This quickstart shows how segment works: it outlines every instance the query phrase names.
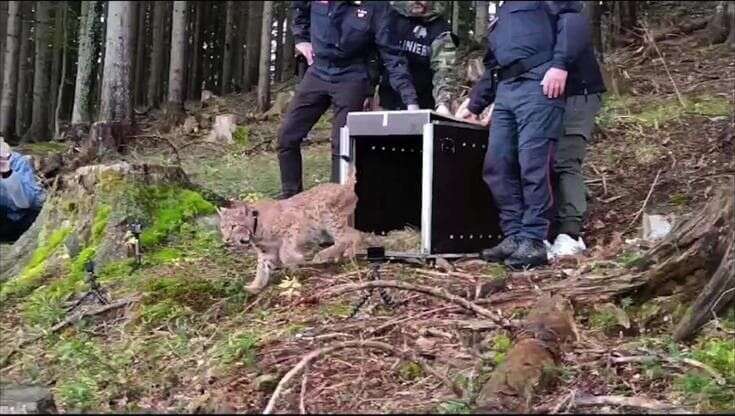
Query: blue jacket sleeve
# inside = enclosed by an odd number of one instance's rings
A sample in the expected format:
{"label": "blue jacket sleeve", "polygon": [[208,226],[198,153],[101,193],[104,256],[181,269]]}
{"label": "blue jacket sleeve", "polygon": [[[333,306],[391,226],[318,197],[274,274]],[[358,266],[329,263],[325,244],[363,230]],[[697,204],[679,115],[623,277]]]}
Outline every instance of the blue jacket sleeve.
{"label": "blue jacket sleeve", "polygon": [[582,7],[580,2],[576,1],[545,1],[546,5],[550,13],[556,17],[557,21],[556,26],[557,30],[551,66],[560,69],[567,70],[591,41],[591,32],[584,16],[580,13]]}
{"label": "blue jacket sleeve", "polygon": [[292,29],[295,43],[307,42],[311,42],[310,31],[310,1],[292,1],[291,7],[293,10],[293,14]]}
{"label": "blue jacket sleeve", "polygon": [[485,65],[485,70],[482,77],[472,89],[470,93],[470,102],[467,109],[474,114],[478,115],[495,100],[495,89],[493,75],[493,70],[497,65],[497,61],[494,54],[489,46],[483,60]]}
{"label": "blue jacket sleeve", "polygon": [[12,158],[12,168],[14,173],[18,175],[21,184],[21,188],[30,202],[30,207],[34,209],[41,209],[44,201],[45,201],[45,192],[36,179],[34,171],[32,167],[26,158],[19,154],[15,153]]}
{"label": "blue jacket sleeve", "polygon": [[375,13],[371,22],[375,36],[375,43],[377,47],[384,66],[388,74],[390,84],[394,90],[400,93],[402,100],[405,105],[418,104],[417,94],[414,87],[413,80],[408,68],[407,60],[398,46],[394,36],[391,31],[392,20],[393,18],[391,8],[387,3],[380,3],[376,2]]}

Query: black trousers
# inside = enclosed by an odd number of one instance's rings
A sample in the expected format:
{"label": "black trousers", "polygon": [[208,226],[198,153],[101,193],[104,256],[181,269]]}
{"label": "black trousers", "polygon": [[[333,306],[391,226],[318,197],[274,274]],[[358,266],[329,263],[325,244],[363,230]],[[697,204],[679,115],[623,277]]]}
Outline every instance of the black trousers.
{"label": "black trousers", "polygon": [[362,111],[364,100],[369,94],[369,83],[367,79],[351,81],[326,82],[316,77],[310,67],[298,86],[285,118],[278,132],[278,153],[283,194],[289,196],[303,191],[301,144],[303,140],[315,124],[331,105],[334,112],[332,124],[331,141],[332,162],[331,173],[331,182],[339,182],[340,128],[345,125],[348,112]]}
{"label": "black trousers", "polygon": [[34,222],[40,211],[38,210],[32,210],[25,210],[23,216],[17,221],[12,221],[7,217],[7,213],[3,210],[0,210],[0,242],[15,242]]}

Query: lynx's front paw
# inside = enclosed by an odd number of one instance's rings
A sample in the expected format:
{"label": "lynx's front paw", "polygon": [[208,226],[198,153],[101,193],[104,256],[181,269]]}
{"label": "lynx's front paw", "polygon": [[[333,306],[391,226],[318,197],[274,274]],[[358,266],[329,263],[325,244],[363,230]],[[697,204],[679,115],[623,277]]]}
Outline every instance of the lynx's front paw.
{"label": "lynx's front paw", "polygon": [[244,288],[245,291],[251,294],[256,295],[262,292],[263,288],[252,284],[245,287]]}
{"label": "lynx's front paw", "polygon": [[340,255],[339,251],[334,249],[334,246],[333,246],[319,252],[313,257],[312,262],[317,264],[326,263],[332,263],[336,262],[340,259]]}

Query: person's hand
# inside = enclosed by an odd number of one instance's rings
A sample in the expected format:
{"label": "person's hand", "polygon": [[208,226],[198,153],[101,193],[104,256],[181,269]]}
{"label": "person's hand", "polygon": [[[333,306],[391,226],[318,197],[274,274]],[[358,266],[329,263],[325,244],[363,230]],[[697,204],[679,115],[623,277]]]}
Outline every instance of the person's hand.
{"label": "person's hand", "polygon": [[550,98],[557,98],[563,95],[567,78],[568,71],[551,67],[546,73],[541,83],[544,95]]}
{"label": "person's hand", "polygon": [[370,96],[364,100],[363,105],[363,111],[367,112],[368,111],[373,111],[374,109],[374,97]]}
{"label": "person's hand", "polygon": [[490,107],[487,113],[487,115],[480,120],[480,124],[484,125],[482,126],[487,126],[490,124],[492,113],[494,109],[494,102]]}
{"label": "person's hand", "polygon": [[452,115],[450,110],[449,109],[446,104],[442,103],[440,103],[436,108],[435,112],[443,115],[450,116]]}
{"label": "person's hand", "polygon": [[411,104],[407,105],[407,110],[410,111],[415,111],[419,110],[419,108],[418,104]]}
{"label": "person's hand", "polygon": [[314,54],[312,44],[309,42],[300,42],[295,45],[295,49],[301,53],[306,59],[309,66],[313,65],[314,58]]}

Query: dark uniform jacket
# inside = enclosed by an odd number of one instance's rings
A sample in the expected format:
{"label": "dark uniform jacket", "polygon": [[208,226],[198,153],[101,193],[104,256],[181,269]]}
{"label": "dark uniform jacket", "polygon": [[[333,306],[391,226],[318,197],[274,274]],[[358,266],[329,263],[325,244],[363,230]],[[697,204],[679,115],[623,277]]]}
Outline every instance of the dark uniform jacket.
{"label": "dark uniform jacket", "polygon": [[[398,40],[399,46],[405,54],[417,94],[420,107],[432,109],[436,106],[437,101],[448,106],[456,83],[452,75],[456,72],[455,61],[456,49],[458,45],[458,39],[451,32],[451,25],[439,14],[432,14],[426,17],[413,17],[394,10],[392,17],[392,27],[394,35]],[[398,93],[390,86],[385,68],[381,64],[379,89],[380,105],[386,109],[406,108]]]}
{"label": "dark uniform jacket", "polygon": [[295,42],[311,42],[315,55],[313,72],[316,76],[326,82],[354,81],[364,79],[369,80],[367,62],[371,52],[377,48],[389,74],[391,84],[400,94],[406,104],[417,104],[416,94],[408,68],[407,63],[390,31],[389,22],[390,6],[388,2],[368,1],[357,2],[341,1],[292,1],[292,7],[294,11],[293,30]]}
{"label": "dark uniform jacket", "polygon": [[567,71],[569,71],[567,80],[566,93],[567,96],[582,95],[607,92],[595,53],[594,47],[590,44],[582,51],[577,59],[572,64]]}
{"label": "dark uniform jacket", "polygon": [[549,53],[549,60],[532,68],[520,76],[539,80],[543,79],[545,72],[551,67],[568,70],[590,41],[589,29],[580,13],[581,3],[574,1],[506,1],[498,10],[498,18],[490,24],[488,38],[488,49],[484,59],[486,70],[480,81],[476,84],[471,93],[471,99],[468,109],[476,115],[496,99],[492,70],[496,68],[507,68],[517,62],[542,53]]}

